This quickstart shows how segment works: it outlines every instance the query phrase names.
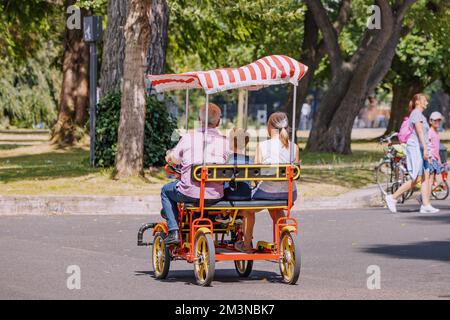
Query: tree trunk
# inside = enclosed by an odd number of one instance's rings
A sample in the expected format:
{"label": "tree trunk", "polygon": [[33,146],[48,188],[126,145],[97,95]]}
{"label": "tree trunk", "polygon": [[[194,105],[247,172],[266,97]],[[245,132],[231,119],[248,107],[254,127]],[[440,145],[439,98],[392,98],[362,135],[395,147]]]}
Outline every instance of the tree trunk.
{"label": "tree trunk", "polygon": [[[81,29],[77,29],[69,30],[66,26],[64,40],[63,77],[61,89],[57,123],[54,125],[52,136],[52,142],[63,146],[72,145],[83,136],[84,126],[88,118],[89,98],[89,47],[83,40],[83,34]],[[65,0],[65,9],[76,3],[76,0]],[[83,17],[90,14],[89,10],[81,9],[81,21],[83,21]]]}
{"label": "tree trunk", "polygon": [[125,55],[125,48],[124,27],[126,22],[127,16],[128,0],[108,0],[108,6],[107,13],[108,19],[104,37],[103,54],[102,59],[100,83],[100,91],[101,97],[113,91],[121,90],[123,75],[123,66]]}
{"label": "tree trunk", "polygon": [[[319,42],[319,29],[315,21],[311,10],[307,10],[305,14],[304,27],[305,32],[301,48],[302,52],[300,60],[303,63],[308,66],[308,71],[299,83],[297,90],[297,100],[296,119],[300,119],[300,117],[302,106],[307,96],[309,88],[315,72],[320,62],[325,55],[325,44],[323,40]],[[333,25],[333,26],[338,36],[348,20],[349,14],[351,8],[350,4],[351,0],[344,0],[341,4],[336,20]],[[285,106],[285,110],[291,120],[292,118],[293,91],[291,88],[289,98]],[[299,125],[301,121],[296,121]]]}
{"label": "tree trunk", "polygon": [[424,86],[420,82],[412,82],[399,84],[394,84],[392,90],[393,95],[391,107],[391,112],[389,122],[385,134],[389,134],[392,132],[398,132],[404,117],[408,115],[408,108],[409,102],[412,96],[417,93],[422,92]]}
{"label": "tree trunk", "polygon": [[153,0],[151,6],[151,12],[149,21],[151,30],[151,34],[150,43],[148,51],[148,64],[146,72],[149,74],[160,74],[164,73],[166,57],[166,52],[168,40],[169,9],[166,0]]}
{"label": "tree trunk", "polygon": [[[307,151],[322,152],[333,152],[345,154],[351,153],[351,133],[354,121],[360,110],[363,106],[368,94],[368,90],[373,85],[374,79],[382,79],[388,70],[385,63],[379,63],[380,59],[386,59],[389,67],[392,61],[393,54],[386,55],[390,48],[395,47],[399,37],[391,35],[399,35],[405,12],[416,0],[407,0],[394,11],[387,0],[375,0],[381,11],[381,29],[366,30],[358,49],[348,62],[344,60],[339,45],[336,33],[331,26],[325,9],[320,1],[312,0],[306,0],[309,9],[313,12],[315,20],[323,35],[331,66],[333,76],[330,87],[321,104],[306,146]],[[377,75],[372,74],[377,71]]]}
{"label": "tree trunk", "polygon": [[144,132],[145,121],[146,99],[144,78],[147,65],[147,55],[149,46],[150,34],[150,27],[149,23],[151,4],[151,0],[130,0],[128,9],[128,13],[124,32],[125,40],[124,83],[121,104],[120,122],[118,132],[118,148],[116,160],[116,177],[143,175],[143,168]]}
{"label": "tree trunk", "polygon": [[[321,43],[318,43],[319,30],[315,22],[310,10],[307,10],[305,14],[304,27],[305,33],[302,45],[302,53],[299,61],[308,66],[308,71],[298,84],[297,91],[297,100],[296,119],[299,119],[299,117],[303,103],[306,99],[309,87],[315,71],[319,63],[325,54],[325,50],[319,50]],[[289,98],[285,106],[285,110],[291,120],[292,118],[293,91],[291,87]],[[299,120],[295,122],[299,125]]]}

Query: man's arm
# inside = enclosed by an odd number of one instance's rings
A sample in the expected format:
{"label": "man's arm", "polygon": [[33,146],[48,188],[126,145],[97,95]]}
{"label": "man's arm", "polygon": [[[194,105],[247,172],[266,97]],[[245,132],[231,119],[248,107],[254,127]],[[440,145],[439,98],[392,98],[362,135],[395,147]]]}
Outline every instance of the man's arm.
{"label": "man's arm", "polygon": [[180,164],[182,159],[184,145],[185,143],[185,139],[183,136],[173,149],[167,151],[165,159],[167,163],[174,166]]}

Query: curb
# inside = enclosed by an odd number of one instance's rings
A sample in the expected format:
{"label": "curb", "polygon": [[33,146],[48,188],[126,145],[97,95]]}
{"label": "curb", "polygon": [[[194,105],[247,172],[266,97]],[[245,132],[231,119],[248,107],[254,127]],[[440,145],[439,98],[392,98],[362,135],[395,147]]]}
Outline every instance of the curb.
{"label": "curb", "polygon": [[[58,215],[154,215],[159,215],[161,209],[160,196],[26,196],[19,195],[17,196],[0,196],[0,216],[29,215],[39,216]],[[306,210],[345,209],[358,208],[364,208],[378,206],[384,206],[377,187],[375,186],[370,186],[364,189],[354,190],[335,197],[323,197],[303,200],[299,199],[294,206],[293,210],[301,211]]]}
{"label": "curb", "polygon": [[161,206],[159,196],[0,196],[0,216],[17,215],[144,215],[159,214]]}
{"label": "curb", "polygon": [[372,185],[362,189],[354,190],[348,192],[335,197],[322,197],[301,201],[301,198],[294,206],[293,210],[315,210],[338,209],[354,209],[359,208],[380,207],[384,207],[384,203],[377,185]]}

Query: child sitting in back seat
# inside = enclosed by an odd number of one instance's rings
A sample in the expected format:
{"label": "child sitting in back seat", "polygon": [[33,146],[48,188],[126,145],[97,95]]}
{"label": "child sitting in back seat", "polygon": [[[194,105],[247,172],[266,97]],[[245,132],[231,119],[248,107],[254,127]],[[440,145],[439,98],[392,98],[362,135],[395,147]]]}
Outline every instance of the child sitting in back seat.
{"label": "child sitting in back seat", "polygon": [[[245,154],[246,147],[249,142],[250,138],[248,134],[244,129],[238,128],[233,128],[229,135],[229,140],[231,153],[228,158],[227,164],[236,165],[253,164],[253,159]],[[224,200],[235,201],[240,201],[251,200],[251,194],[252,190],[251,183],[247,181],[232,181],[230,182],[225,182],[224,187]],[[225,224],[229,222],[229,217],[225,217],[222,215],[218,215],[215,220]]]}

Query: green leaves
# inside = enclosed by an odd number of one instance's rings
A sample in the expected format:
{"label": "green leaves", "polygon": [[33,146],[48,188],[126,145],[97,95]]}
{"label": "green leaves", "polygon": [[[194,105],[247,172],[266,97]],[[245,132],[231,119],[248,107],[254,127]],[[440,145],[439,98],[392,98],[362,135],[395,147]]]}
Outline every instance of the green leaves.
{"label": "green leaves", "polygon": [[62,21],[62,5],[53,2],[42,0],[28,0],[26,1],[4,1],[0,2],[0,61],[6,57],[11,60],[13,59],[18,62],[22,62],[33,55],[40,47],[43,39],[48,39],[56,26]]}
{"label": "green leaves", "polygon": [[[144,166],[150,166],[163,165],[166,150],[173,146],[173,142],[171,138],[173,131],[177,128],[176,120],[171,117],[167,110],[165,103],[157,101],[152,95],[147,100],[146,119],[144,133]],[[98,167],[109,167],[114,165],[117,151],[117,138],[120,116],[121,92],[113,92],[102,98],[97,107],[96,138],[97,141],[95,151]]]}
{"label": "green leaves", "polygon": [[168,59],[168,65],[171,72],[181,72],[198,68],[217,68],[226,66],[235,67],[240,66],[265,55],[274,54],[283,54],[299,56],[302,37],[303,18],[305,7],[301,1],[291,0],[209,0],[205,1],[197,0],[169,0],[170,12]]}
{"label": "green leaves", "polygon": [[19,127],[30,127],[35,124],[43,123],[48,127],[52,126],[56,118],[56,112],[58,100],[60,83],[60,70],[52,64],[59,51],[48,42],[46,49],[40,49],[36,52],[34,57],[28,59],[20,65],[9,59],[0,60],[0,126],[7,126],[11,125]]}

